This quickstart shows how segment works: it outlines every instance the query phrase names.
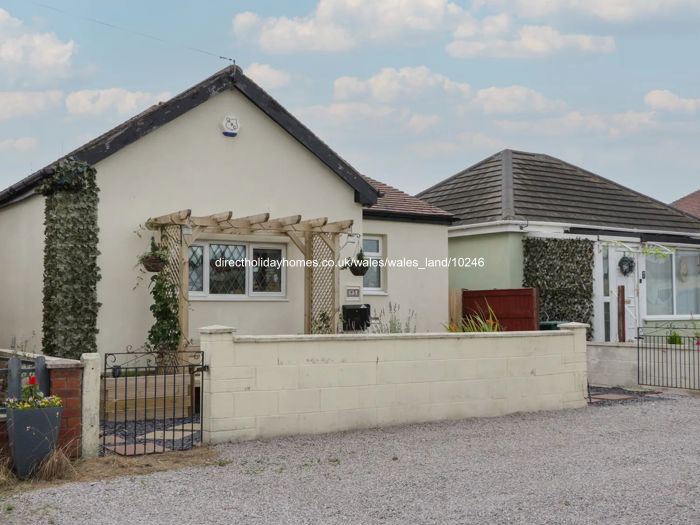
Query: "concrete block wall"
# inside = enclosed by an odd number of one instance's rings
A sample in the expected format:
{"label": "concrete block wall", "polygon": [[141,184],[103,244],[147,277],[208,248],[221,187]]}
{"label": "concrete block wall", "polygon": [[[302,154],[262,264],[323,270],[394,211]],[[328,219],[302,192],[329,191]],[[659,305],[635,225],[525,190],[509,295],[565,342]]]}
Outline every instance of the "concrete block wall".
{"label": "concrete block wall", "polygon": [[283,435],[316,433],[481,416],[496,416],[522,411],[553,410],[586,406],[587,378],[585,325],[568,323],[560,331],[477,334],[413,334],[302,336],[235,336],[232,328],[216,326],[201,329],[201,344],[209,370],[204,382],[204,441],[211,443],[248,440]]}
{"label": "concrete block wall", "polygon": [[637,343],[611,343],[589,342],[587,346],[588,362],[588,371],[590,384],[596,386],[615,387],[638,388],[637,349]]}

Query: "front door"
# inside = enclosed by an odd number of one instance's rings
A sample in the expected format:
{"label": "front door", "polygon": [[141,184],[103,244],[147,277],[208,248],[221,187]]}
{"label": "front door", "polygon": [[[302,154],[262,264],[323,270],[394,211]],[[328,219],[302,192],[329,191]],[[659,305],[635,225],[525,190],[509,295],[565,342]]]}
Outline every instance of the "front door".
{"label": "front door", "polygon": [[[624,341],[634,341],[637,335],[637,330],[639,323],[639,253],[632,252],[621,247],[609,246],[610,304],[610,336],[612,341],[619,341],[620,328],[618,321],[624,315]],[[630,258],[634,264],[623,265],[626,275],[620,267],[620,262],[625,257]],[[619,307],[624,308],[624,312],[620,313]],[[619,296],[623,292],[622,298]],[[620,287],[624,287],[623,291]]]}

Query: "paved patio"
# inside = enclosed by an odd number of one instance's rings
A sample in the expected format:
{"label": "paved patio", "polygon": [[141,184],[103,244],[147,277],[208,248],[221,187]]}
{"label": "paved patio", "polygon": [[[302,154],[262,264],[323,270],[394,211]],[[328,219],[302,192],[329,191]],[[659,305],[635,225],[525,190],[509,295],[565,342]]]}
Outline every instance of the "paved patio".
{"label": "paved patio", "polygon": [[92,483],[72,484],[15,496],[1,503],[0,510],[9,504],[14,510],[0,514],[0,522],[12,524],[190,524],[250,523],[255,524],[312,523],[324,524],[435,523],[494,523],[553,524],[586,523],[627,524],[650,523],[678,524],[700,523],[700,398],[673,395],[654,399],[599,403],[584,409],[442,423],[220,446],[224,459],[218,465]]}

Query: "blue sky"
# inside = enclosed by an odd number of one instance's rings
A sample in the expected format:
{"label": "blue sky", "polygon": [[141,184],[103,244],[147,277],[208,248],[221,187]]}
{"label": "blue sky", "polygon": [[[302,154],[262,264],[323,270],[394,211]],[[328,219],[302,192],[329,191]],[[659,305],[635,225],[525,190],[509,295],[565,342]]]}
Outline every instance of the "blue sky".
{"label": "blue sky", "polygon": [[[330,0],[289,2],[217,0],[205,2],[46,0],[0,0],[0,186],[4,188],[155,102],[186,89],[227,64],[223,60],[184,48],[188,46],[235,58],[243,69],[360,171],[413,194],[505,147],[552,154],[666,202],[700,188],[700,68],[696,67],[700,38],[700,0]],[[85,20],[91,18],[168,40],[166,44]],[[41,4],[70,12],[60,13]]]}

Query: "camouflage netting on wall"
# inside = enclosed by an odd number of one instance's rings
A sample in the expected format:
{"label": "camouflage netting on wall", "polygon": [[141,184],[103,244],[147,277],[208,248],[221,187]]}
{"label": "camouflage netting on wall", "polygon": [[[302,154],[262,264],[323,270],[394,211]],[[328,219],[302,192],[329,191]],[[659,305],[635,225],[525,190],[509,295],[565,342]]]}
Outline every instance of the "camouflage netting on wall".
{"label": "camouflage netting on wall", "polygon": [[98,250],[98,227],[97,222],[98,190],[95,178],[96,170],[85,163],[73,160],[64,160],[57,165],[53,174],[44,181],[37,192],[45,196],[45,228],[43,302],[43,353],[53,356],[78,359],[83,352],[96,352],[97,318],[99,307],[96,288],[101,275],[97,264]]}
{"label": "camouflage netting on wall", "polygon": [[542,321],[554,321],[577,322],[592,324],[593,312],[593,283],[594,245],[592,241],[579,239],[561,239],[525,238],[523,241],[524,255],[523,286],[538,288],[540,298],[540,317]]}

